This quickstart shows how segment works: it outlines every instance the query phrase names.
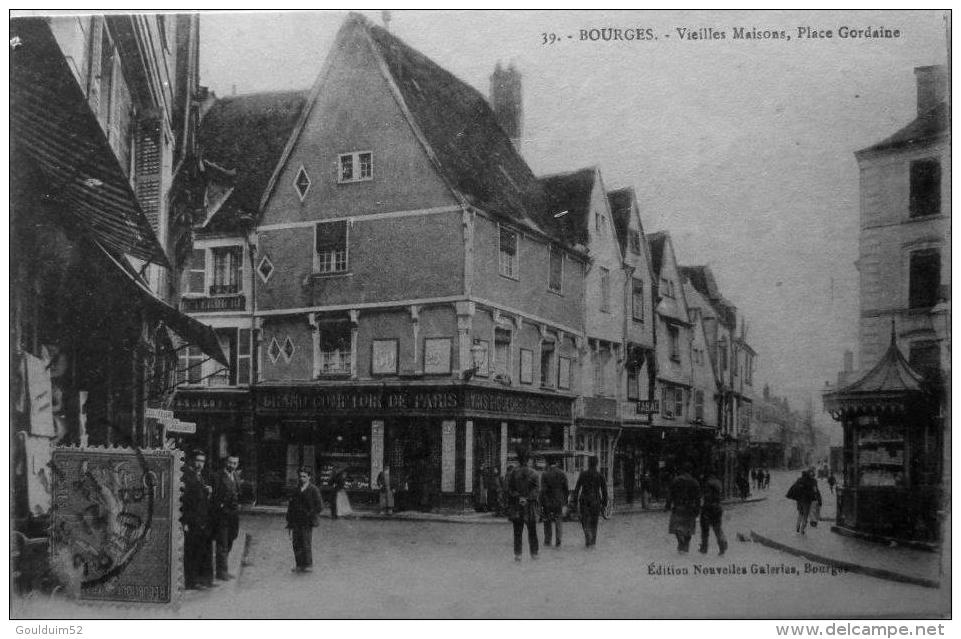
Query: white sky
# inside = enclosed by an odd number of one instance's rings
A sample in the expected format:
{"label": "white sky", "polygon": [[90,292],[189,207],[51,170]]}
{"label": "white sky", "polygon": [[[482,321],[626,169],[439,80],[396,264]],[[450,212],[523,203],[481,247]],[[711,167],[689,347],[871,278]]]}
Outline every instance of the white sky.
{"label": "white sky", "polygon": [[[487,95],[489,75],[498,61],[514,62],[524,76],[524,155],[537,175],[598,164],[608,188],[633,185],[639,195],[645,231],[670,230],[680,264],[710,264],[724,294],[747,316],[750,341],[759,354],[756,389],[769,382],[774,393],[788,396],[796,408],[813,395],[816,415],[821,412],[819,394],[826,380],[834,381],[846,347],[857,353],[857,289],[858,173],[853,153],[893,133],[915,117],[915,66],[947,63],[946,30],[940,12],[418,12],[394,10],[390,26],[393,33]],[[221,95],[308,87],[316,77],[345,13],[205,14],[201,20],[201,82]],[[579,29],[652,27],[659,40],[652,42],[580,42]],[[836,31],[843,24],[855,28],[882,26],[901,29],[900,39],[838,39]],[[787,31],[791,42],[731,40],[735,25]],[[726,41],[679,41],[675,27],[724,29]],[[835,30],[831,40],[798,40],[798,25]],[[544,31],[562,35],[560,45],[542,45]],[[381,12],[366,12],[379,23]]]}

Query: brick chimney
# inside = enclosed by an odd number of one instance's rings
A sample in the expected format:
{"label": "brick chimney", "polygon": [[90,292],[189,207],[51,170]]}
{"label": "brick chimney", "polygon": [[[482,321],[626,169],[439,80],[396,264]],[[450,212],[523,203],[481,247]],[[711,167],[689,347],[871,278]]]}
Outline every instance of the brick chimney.
{"label": "brick chimney", "polygon": [[498,62],[493,73],[490,77],[490,102],[498,123],[511,140],[517,150],[520,151],[520,146],[522,130],[522,98],[521,75],[512,62],[506,70]]}
{"label": "brick chimney", "polygon": [[946,100],[947,84],[947,71],[945,66],[941,65],[914,68],[914,72],[916,76],[917,88],[917,112],[919,116],[931,110]]}

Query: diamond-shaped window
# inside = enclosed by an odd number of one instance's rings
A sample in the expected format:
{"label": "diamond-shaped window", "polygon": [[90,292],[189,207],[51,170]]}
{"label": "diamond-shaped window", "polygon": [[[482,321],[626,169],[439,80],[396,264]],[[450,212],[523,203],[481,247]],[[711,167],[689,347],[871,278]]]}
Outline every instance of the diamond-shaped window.
{"label": "diamond-shaped window", "polygon": [[304,167],[301,166],[294,181],[294,185],[300,197],[301,201],[303,201],[310,187],[311,181]]}
{"label": "diamond-shaped window", "polygon": [[275,337],[272,339],[268,349],[268,353],[270,357],[272,362],[276,362],[281,354],[281,348]]}
{"label": "diamond-shaped window", "polygon": [[289,362],[293,355],[294,354],[295,348],[293,343],[289,336],[288,336],[285,341],[282,349],[284,357]]}
{"label": "diamond-shaped window", "polygon": [[265,255],[258,266],[257,271],[264,283],[266,283],[274,271],[274,267],[268,256]]}

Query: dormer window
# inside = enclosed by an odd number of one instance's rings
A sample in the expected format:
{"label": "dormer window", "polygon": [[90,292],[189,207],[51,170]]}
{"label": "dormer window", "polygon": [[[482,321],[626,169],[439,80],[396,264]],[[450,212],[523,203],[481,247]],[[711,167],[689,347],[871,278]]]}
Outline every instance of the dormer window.
{"label": "dormer window", "polygon": [[364,152],[357,152],[342,154],[339,157],[339,169],[338,182],[343,183],[347,183],[372,180],[372,153],[368,151]]}
{"label": "dormer window", "polygon": [[311,181],[304,167],[301,165],[294,181],[294,186],[298,194],[300,201],[304,200],[311,185]]}

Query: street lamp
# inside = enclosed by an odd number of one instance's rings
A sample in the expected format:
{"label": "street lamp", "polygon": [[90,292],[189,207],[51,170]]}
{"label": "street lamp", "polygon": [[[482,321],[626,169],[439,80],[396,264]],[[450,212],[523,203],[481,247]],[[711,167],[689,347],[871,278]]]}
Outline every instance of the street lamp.
{"label": "street lamp", "polygon": [[470,349],[472,363],[471,367],[463,371],[463,378],[465,381],[469,380],[477,373],[484,361],[484,357],[487,349],[479,343],[474,343]]}

